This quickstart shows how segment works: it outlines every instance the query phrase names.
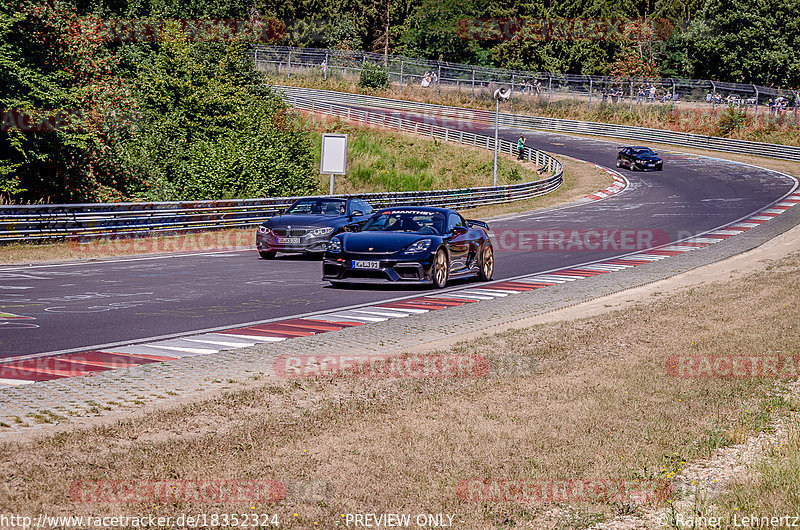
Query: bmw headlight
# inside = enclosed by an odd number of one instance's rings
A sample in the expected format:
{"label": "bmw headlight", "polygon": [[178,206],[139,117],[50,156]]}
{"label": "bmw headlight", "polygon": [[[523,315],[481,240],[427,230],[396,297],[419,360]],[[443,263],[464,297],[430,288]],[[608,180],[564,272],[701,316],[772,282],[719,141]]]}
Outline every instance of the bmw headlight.
{"label": "bmw headlight", "polygon": [[338,238],[332,238],[328,245],[328,252],[335,253],[341,252],[342,248],[342,240]]}
{"label": "bmw headlight", "polygon": [[409,254],[417,253],[426,251],[431,246],[432,240],[428,238],[429,239],[423,239],[416,242],[411,245],[407,248],[405,252]]}
{"label": "bmw headlight", "polygon": [[315,236],[321,236],[329,234],[334,230],[332,227],[322,227],[320,228],[316,228],[312,231],[312,235]]}
{"label": "bmw headlight", "polygon": [[266,234],[270,233],[270,229],[265,226],[262,225],[258,227],[258,233],[265,234]]}

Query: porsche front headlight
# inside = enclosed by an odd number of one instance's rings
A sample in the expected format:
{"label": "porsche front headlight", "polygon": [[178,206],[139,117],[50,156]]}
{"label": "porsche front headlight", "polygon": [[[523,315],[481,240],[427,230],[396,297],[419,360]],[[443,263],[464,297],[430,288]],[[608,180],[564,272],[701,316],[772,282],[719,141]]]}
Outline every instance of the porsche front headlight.
{"label": "porsche front headlight", "polygon": [[417,241],[408,247],[405,252],[409,254],[418,253],[428,250],[431,245],[432,241],[433,240],[429,239],[424,239]]}

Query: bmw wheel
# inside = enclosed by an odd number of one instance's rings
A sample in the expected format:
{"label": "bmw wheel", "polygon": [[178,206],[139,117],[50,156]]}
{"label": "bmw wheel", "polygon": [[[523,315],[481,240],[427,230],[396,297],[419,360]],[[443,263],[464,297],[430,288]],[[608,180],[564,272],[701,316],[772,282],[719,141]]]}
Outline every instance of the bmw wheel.
{"label": "bmw wheel", "polygon": [[444,288],[447,282],[449,275],[449,260],[446,251],[441,247],[435,254],[431,272],[432,283],[435,288]]}
{"label": "bmw wheel", "polygon": [[492,280],[494,263],[493,258],[493,248],[490,242],[487,242],[484,246],[481,254],[478,277],[480,281],[488,281]]}

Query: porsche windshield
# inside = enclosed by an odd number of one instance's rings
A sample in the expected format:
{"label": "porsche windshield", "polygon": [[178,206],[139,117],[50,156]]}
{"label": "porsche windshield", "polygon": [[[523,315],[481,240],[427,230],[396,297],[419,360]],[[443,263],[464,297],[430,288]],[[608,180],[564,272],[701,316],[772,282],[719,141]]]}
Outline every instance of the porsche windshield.
{"label": "porsche windshield", "polygon": [[309,199],[305,200],[299,200],[286,211],[287,214],[301,214],[303,215],[314,214],[334,216],[341,216],[346,214],[346,201],[333,199]]}
{"label": "porsche windshield", "polygon": [[385,211],[367,221],[361,231],[394,231],[411,232],[423,234],[440,235],[444,232],[445,218],[444,214],[437,212],[406,210],[400,210],[398,211]]}

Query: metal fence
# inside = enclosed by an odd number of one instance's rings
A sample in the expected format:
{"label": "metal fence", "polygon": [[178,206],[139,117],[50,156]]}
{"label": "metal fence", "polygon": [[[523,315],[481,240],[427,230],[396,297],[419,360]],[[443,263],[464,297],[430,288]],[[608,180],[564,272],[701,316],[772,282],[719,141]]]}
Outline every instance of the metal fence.
{"label": "metal fence", "polygon": [[[500,126],[519,128],[603,136],[639,141],[663,143],[681,146],[710,149],[725,152],[769,157],[790,160],[800,160],[800,147],[732,139],[656,129],[619,125],[540,117],[506,113],[500,113],[499,122]],[[454,120],[462,123],[477,122],[494,124],[494,113],[489,111],[414,102],[356,94],[315,89],[282,86],[275,88],[283,93],[290,104],[293,97],[313,99],[319,109],[328,104],[359,106],[385,109],[389,111],[398,111],[424,113],[441,119]]]}
{"label": "metal fence", "polygon": [[[515,98],[530,103],[549,105],[565,99],[581,99],[590,106],[605,102],[633,107],[650,104],[682,105],[714,113],[718,107],[730,104],[740,107],[752,107],[755,113],[768,113],[780,117],[789,114],[794,117],[792,124],[797,127],[797,109],[800,93],[794,90],[748,84],[680,78],[640,78],[537,72],[483,67],[464,64],[366,52],[329,49],[257,45],[248,51],[258,68],[288,77],[295,75],[310,75],[327,78],[334,76],[356,76],[365,61],[386,65],[390,82],[405,87],[422,86],[428,78],[426,90],[437,95],[444,90],[454,91],[476,98],[490,98],[496,86],[502,84],[512,87],[511,109]],[[780,105],[769,106],[768,101],[784,98]],[[655,96],[650,96],[651,86]]]}
{"label": "metal fence", "polygon": [[[104,203],[4,206],[0,207],[0,242],[45,240],[74,238],[83,240],[100,237],[130,237],[201,230],[256,226],[300,197],[280,197],[210,201],[143,203]],[[463,209],[536,197],[557,190],[563,182],[563,168],[560,162],[546,153],[528,147],[524,156],[536,164],[540,171],[553,173],[542,180],[509,185],[428,191],[356,194],[376,207],[398,205],[440,206]],[[463,143],[494,150],[494,138],[399,118],[387,117],[386,113],[373,113],[327,104],[322,108],[314,100],[295,97],[292,102],[297,108],[323,112],[368,124],[395,128],[447,141]],[[515,146],[502,139],[498,144],[498,150],[515,155]]]}

